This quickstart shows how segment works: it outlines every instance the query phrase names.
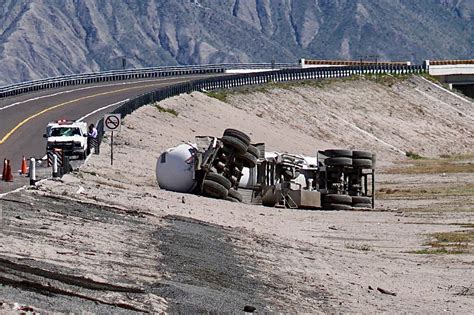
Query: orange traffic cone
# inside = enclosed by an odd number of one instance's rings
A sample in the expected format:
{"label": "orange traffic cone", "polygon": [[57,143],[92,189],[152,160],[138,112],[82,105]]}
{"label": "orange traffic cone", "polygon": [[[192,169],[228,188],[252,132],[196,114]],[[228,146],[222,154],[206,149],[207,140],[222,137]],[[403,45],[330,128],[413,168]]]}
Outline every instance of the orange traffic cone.
{"label": "orange traffic cone", "polygon": [[22,175],[26,175],[28,172],[27,162],[26,161],[25,156],[23,156],[22,160],[21,169],[21,173]]}
{"label": "orange traffic cone", "polygon": [[2,174],[2,180],[4,180],[5,182],[7,167],[7,159],[5,158],[4,160]]}
{"label": "orange traffic cone", "polygon": [[10,164],[10,162],[11,161],[7,160],[6,177],[5,175],[4,180],[8,182],[12,182],[13,180],[13,176]]}

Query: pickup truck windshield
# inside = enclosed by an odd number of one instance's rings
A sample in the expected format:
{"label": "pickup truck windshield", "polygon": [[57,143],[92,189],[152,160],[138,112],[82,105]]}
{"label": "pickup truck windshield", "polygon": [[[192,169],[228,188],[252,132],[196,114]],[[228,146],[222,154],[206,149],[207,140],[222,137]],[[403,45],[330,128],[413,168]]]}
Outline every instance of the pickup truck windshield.
{"label": "pickup truck windshield", "polygon": [[79,128],[67,127],[59,127],[57,128],[53,128],[51,131],[51,135],[52,137],[56,137],[67,136],[65,137],[72,136],[81,135],[80,130]]}

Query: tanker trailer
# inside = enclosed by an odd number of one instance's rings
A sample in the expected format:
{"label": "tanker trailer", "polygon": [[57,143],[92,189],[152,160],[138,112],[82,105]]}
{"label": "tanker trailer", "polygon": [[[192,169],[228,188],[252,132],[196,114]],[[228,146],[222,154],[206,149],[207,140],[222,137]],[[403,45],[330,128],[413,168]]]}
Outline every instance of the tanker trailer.
{"label": "tanker trailer", "polygon": [[259,153],[258,149],[250,144],[250,138],[243,132],[233,129],[226,129],[222,138],[203,136],[197,136],[195,144],[182,144],[176,147],[168,149],[159,156],[156,167],[156,174],[158,183],[161,188],[177,192],[202,194],[210,197],[242,202],[242,197],[238,190],[243,167],[252,168],[256,166]]}

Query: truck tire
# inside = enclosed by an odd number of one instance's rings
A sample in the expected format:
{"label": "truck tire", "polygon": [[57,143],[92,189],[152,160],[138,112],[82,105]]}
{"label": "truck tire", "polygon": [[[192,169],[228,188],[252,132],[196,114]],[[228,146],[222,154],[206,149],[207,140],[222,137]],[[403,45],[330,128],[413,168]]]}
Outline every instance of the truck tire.
{"label": "truck tire", "polygon": [[328,157],[346,157],[351,158],[353,155],[353,151],[344,149],[329,149],[322,152]]}
{"label": "truck tire", "polygon": [[221,138],[222,142],[226,145],[232,148],[236,151],[237,154],[242,154],[246,152],[248,147],[248,144],[246,144],[241,140],[238,138],[231,136],[226,135]]}
{"label": "truck tire", "polygon": [[257,163],[257,159],[255,156],[248,152],[245,153],[237,157],[239,159],[242,161],[244,167],[250,168],[254,168],[255,167]]}
{"label": "truck tire", "polygon": [[345,204],[329,203],[331,204],[324,204],[326,205],[322,208],[329,210],[353,210],[353,207],[349,205]]}
{"label": "truck tire", "polygon": [[371,159],[359,158],[357,159],[352,159],[352,166],[360,168],[368,168],[368,169],[372,168],[373,164]]}
{"label": "truck tire", "polygon": [[353,204],[352,207],[355,208],[359,208],[370,209],[372,208],[371,204],[361,203],[355,203],[357,204]]}
{"label": "truck tire", "polygon": [[260,152],[258,148],[252,145],[249,145],[247,151],[249,153],[256,157],[258,159],[260,155]]}
{"label": "truck tire", "polygon": [[352,203],[353,205],[358,204],[367,204],[371,205],[372,201],[372,199],[371,197],[363,196],[352,196]]}
{"label": "truck tire", "polygon": [[324,164],[328,166],[351,166],[353,165],[352,161],[353,162],[352,158],[346,157],[329,157],[331,158],[327,158],[324,160]]}
{"label": "truck tire", "polygon": [[204,180],[203,183],[203,193],[208,196],[215,198],[221,199],[225,199],[226,198],[228,194],[228,190],[222,185],[213,181],[208,180]]}
{"label": "truck tire", "polygon": [[242,202],[243,199],[241,194],[236,190],[232,188],[230,188],[228,192],[228,197],[235,199],[239,202]]}
{"label": "truck tire", "polygon": [[277,195],[273,189],[269,189],[262,193],[262,205],[265,206],[269,207],[273,207],[278,203],[279,199]]}
{"label": "truck tire", "polygon": [[230,180],[223,176],[224,175],[213,173],[214,172],[210,172],[206,174],[205,180],[206,180],[215,182],[223,186],[227,189],[231,188],[231,184]]}
{"label": "truck tire", "polygon": [[225,130],[223,136],[229,136],[234,137],[239,139],[248,146],[250,143],[250,137],[243,132],[235,129],[234,129],[229,128]]}
{"label": "truck tire", "polygon": [[326,204],[344,204],[351,205],[352,203],[352,196],[346,195],[332,194],[328,194],[323,196],[323,199]]}
{"label": "truck tire", "polygon": [[371,152],[365,151],[352,151],[352,156],[354,159],[359,158],[366,159],[370,159],[370,161],[373,157],[373,154]]}

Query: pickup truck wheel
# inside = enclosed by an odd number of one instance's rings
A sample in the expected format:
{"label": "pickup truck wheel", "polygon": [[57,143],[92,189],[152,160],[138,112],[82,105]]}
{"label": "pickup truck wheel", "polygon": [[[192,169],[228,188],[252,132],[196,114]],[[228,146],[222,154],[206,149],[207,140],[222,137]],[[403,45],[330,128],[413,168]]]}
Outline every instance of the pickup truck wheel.
{"label": "pickup truck wheel", "polygon": [[322,208],[329,210],[353,210],[353,207],[349,205],[343,204],[331,203],[329,204],[324,204],[326,205]]}
{"label": "pickup truck wheel", "polygon": [[242,162],[244,167],[250,168],[254,168],[255,167],[257,163],[257,159],[255,156],[248,152],[247,152],[240,156],[238,156],[238,159],[241,159]]}
{"label": "pickup truck wheel", "polygon": [[372,168],[373,164],[371,159],[359,158],[357,159],[352,159],[352,166],[362,168]]}
{"label": "pickup truck wheel", "polygon": [[371,152],[365,151],[353,151],[352,153],[352,157],[355,158],[371,159],[373,158],[373,154]]}
{"label": "pickup truck wheel", "polygon": [[236,199],[238,202],[242,202],[243,199],[241,194],[236,190],[232,188],[230,188],[228,192],[228,197]]}
{"label": "pickup truck wheel", "polygon": [[226,198],[228,194],[228,190],[222,185],[213,181],[208,180],[204,180],[203,183],[203,193],[208,196],[215,198],[221,199],[225,199]]}
{"label": "pickup truck wheel", "polygon": [[225,135],[227,136],[223,136],[222,139],[221,139],[224,144],[232,148],[236,151],[237,154],[242,154],[246,152],[248,147],[248,144],[244,143],[243,141],[236,137]]}
{"label": "pickup truck wheel", "polygon": [[260,155],[260,152],[258,148],[252,145],[249,145],[247,151],[249,153],[258,159]]}
{"label": "pickup truck wheel", "polygon": [[239,139],[248,146],[250,142],[250,138],[248,135],[241,131],[234,129],[229,128],[225,130],[223,135],[225,136],[229,136],[234,137]]}
{"label": "pickup truck wheel", "polygon": [[353,151],[344,149],[329,149],[324,151],[323,151],[326,156],[331,157],[346,157],[351,158],[353,155]]}
{"label": "pickup truck wheel", "polygon": [[328,194],[322,197],[325,203],[330,204],[344,204],[351,205],[353,200],[352,196],[346,195],[332,194]]}
{"label": "pickup truck wheel", "polygon": [[353,164],[353,162],[352,158],[346,157],[329,157],[331,158],[326,158],[324,161],[325,165],[330,166],[352,166]]}
{"label": "pickup truck wheel", "polygon": [[231,184],[230,180],[223,176],[223,175],[211,172],[208,172],[205,178],[206,180],[215,182],[223,186],[227,189],[231,188]]}

